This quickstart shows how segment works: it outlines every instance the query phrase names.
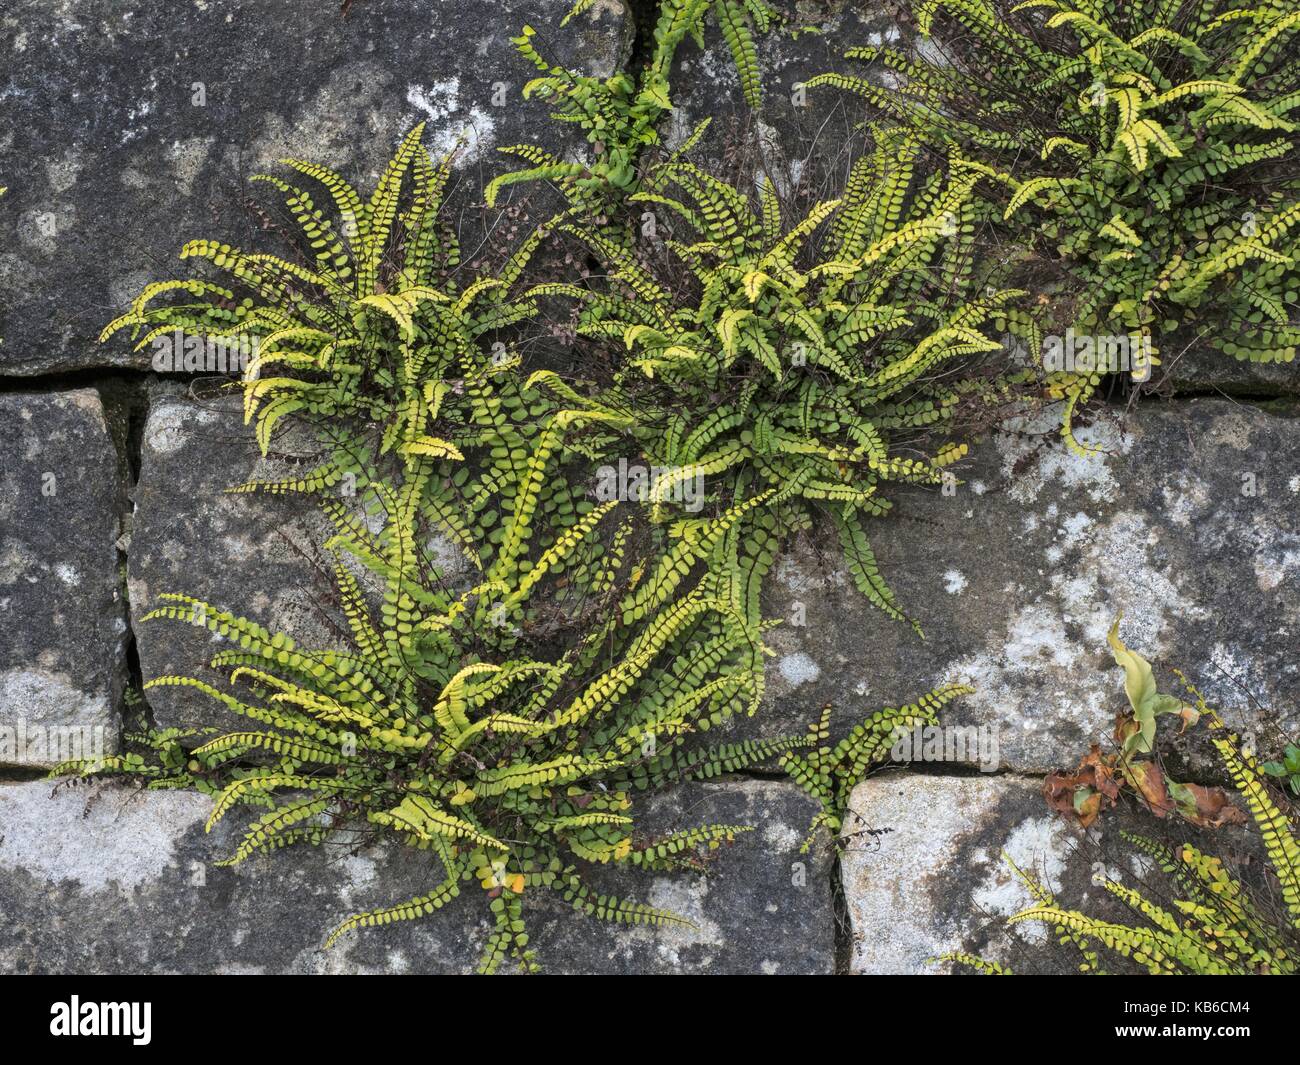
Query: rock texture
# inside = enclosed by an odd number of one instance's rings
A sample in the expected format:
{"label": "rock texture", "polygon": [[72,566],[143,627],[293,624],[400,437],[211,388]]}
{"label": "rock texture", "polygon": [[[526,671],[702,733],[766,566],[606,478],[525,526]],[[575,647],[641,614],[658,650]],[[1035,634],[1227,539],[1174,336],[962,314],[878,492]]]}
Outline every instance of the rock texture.
{"label": "rock texture", "polygon": [[[430,886],[427,858],[407,849],[381,845],[361,852],[284,850],[235,869],[214,869],[209,863],[229,852],[232,835],[222,826],[208,838],[202,830],[211,802],[196,793],[143,792],[102,784],[52,792],[48,782],[0,785],[0,971],[111,973],[457,973],[471,971],[491,925],[478,885],[469,885],[453,904],[430,919],[362,931],[344,939],[327,954],[318,951],[330,927],[352,913],[424,893]],[[533,943],[547,971],[557,973],[827,973],[834,961],[829,862],[796,853],[814,807],[786,783],[754,781],[688,787],[649,801],[647,828],[676,828],[711,820],[758,824],[758,831],[742,837],[702,874],[644,877],[634,871],[592,876],[595,883],[689,916],[698,929],[626,927],[590,920],[543,896],[528,912]]]}
{"label": "rock texture", "polygon": [[841,174],[855,139],[854,127],[866,116],[860,99],[830,88],[804,91],[803,84],[817,74],[834,71],[874,77],[862,63],[843,59],[843,52],[852,46],[896,41],[899,32],[893,16],[868,0],[831,3],[796,4],[783,0],[774,4],[785,19],[784,26],[756,36],[764,94],[757,112],[746,103],[731,54],[717,26],[710,19],[702,52],[689,41],[677,53],[672,78],[675,108],[664,134],[666,145],[676,147],[705,117],[713,120],[699,152],[718,173],[741,159],[766,171],[784,194],[794,192],[806,181],[802,193],[815,199],[836,195],[831,189],[818,190],[817,185],[840,164]]}
{"label": "rock texture", "polygon": [[[206,237],[269,252],[284,250],[260,233],[265,221],[240,203],[266,204],[269,218],[283,215],[272,189],[249,187],[247,177],[273,169],[284,155],[324,162],[360,185],[374,181],[400,136],[416,122],[428,121],[430,149],[449,152],[463,133],[462,182],[470,191],[505,165],[492,149],[526,140],[563,146],[562,127],[548,121],[544,102],[522,102],[519,90],[535,73],[508,41],[531,22],[563,62],[609,75],[629,46],[630,23],[617,0],[604,0],[560,34],[557,27],[571,0],[439,0],[364,0],[343,17],[339,4],[310,0],[239,0],[233,3],[91,0],[71,5],[39,0],[11,0],[0,14],[3,183],[11,188],[1,203],[0,286],[6,294],[0,373],[38,374],[96,365],[142,365],[125,338],[103,350],[94,340],[143,285],[180,267],[175,257],[183,240]],[[482,238],[468,232],[467,247]]]}
{"label": "rock texture", "polygon": [[938,971],[930,959],[948,951],[973,949],[976,940],[992,940],[1003,960],[1014,948],[1000,921],[1030,904],[1032,897],[1000,857],[1005,850],[1021,868],[1057,886],[1082,835],[1046,809],[1036,781],[1009,777],[949,777],[887,772],[864,783],[854,790],[844,832],[841,872],[848,908],[852,946],[851,972],[862,974],[921,974]]}
{"label": "rock texture", "polygon": [[1174,352],[1164,355],[1167,365],[1157,368],[1153,376],[1158,386],[1167,383],[1177,393],[1219,393],[1231,396],[1268,396],[1300,394],[1300,360],[1284,363],[1261,363],[1241,362],[1211,349],[1196,347],[1182,353]]}
{"label": "rock texture", "polygon": [[118,711],[125,678],[125,614],[120,585],[117,542],[123,493],[117,458],[98,392],[83,389],[43,394],[12,393],[0,395],[0,577],[0,763],[48,764],[72,757],[115,751],[119,741]]}
{"label": "rock texture", "polygon": [[[144,431],[129,558],[131,610],[144,681],[172,673],[203,677],[207,660],[224,645],[206,629],[168,621],[143,622],[142,617],[162,604],[159,592],[188,594],[231,612],[252,618],[274,631],[286,630],[306,646],[331,646],[340,634],[330,610],[333,581],[321,546],[333,531],[312,502],[293,495],[227,494],[225,490],[253,478],[278,479],[307,471],[318,448],[307,433],[297,432],[276,445],[282,458],[262,459],[244,423],[238,399],[227,394],[196,399],[186,390],[161,386],[154,390]],[[146,694],[157,723],[163,727],[231,724],[228,712],[191,688],[152,689]]]}
{"label": "rock texture", "polygon": [[[1170,845],[1185,841],[1216,855],[1250,845],[1249,829],[1199,832],[1182,823],[1166,823],[1124,807],[1099,820],[1086,832],[1047,810],[1038,780],[1018,776],[968,777],[884,772],[855,788],[842,837],[841,873],[851,936],[850,972],[862,974],[922,974],[949,971],[951,965],[930,960],[950,951],[962,951],[997,961],[1022,974],[1072,973],[1081,959],[1073,949],[1058,945],[1049,927],[1029,921],[1007,928],[1006,919],[1035,901],[1002,855],[1053,893],[1062,906],[1105,919],[1133,924],[1135,915],[1101,886],[1106,879],[1140,890],[1152,897],[1168,897],[1169,886],[1162,874],[1121,835],[1133,831]],[[1105,963],[1117,971],[1127,971],[1120,960],[1108,955]]]}
{"label": "rock texture", "polygon": [[994,728],[1003,768],[1037,773],[1076,763],[1091,742],[1105,738],[1122,694],[1104,639],[1111,622],[1122,613],[1121,635],[1159,666],[1179,666],[1234,723],[1257,729],[1294,721],[1300,678],[1294,650],[1300,626],[1300,425],[1294,405],[1263,407],[1214,398],[1184,402],[1142,404],[1122,425],[1105,409],[1079,436],[1102,452],[1093,458],[1075,457],[1060,444],[1051,414],[977,447],[959,470],[956,491],[897,490],[893,513],[872,523],[872,536],[885,577],[927,633],[925,642],[871,608],[850,583],[832,540],[805,540],[777,564],[767,614],[787,620],[768,639],[778,653],[771,670],[772,732],[799,727],[825,702],[834,702],[842,722],[878,705],[897,705],[946,680],[967,680],[978,692],[948,708],[945,721]]}

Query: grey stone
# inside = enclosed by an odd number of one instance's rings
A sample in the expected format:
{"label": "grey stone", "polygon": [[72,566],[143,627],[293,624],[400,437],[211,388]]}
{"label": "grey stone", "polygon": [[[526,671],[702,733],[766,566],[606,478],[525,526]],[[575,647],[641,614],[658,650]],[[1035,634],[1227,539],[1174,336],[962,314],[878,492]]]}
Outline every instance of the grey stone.
{"label": "grey stone", "polygon": [[858,141],[854,128],[863,118],[861,100],[829,87],[800,92],[800,86],[815,75],[833,71],[877,78],[863,63],[843,59],[849,47],[896,41],[898,32],[894,17],[869,0],[839,0],[829,3],[793,3],[783,0],[774,4],[786,18],[783,25],[755,38],[763,91],[762,105],[756,113],[745,101],[730,52],[717,26],[710,19],[702,53],[689,38],[678,50],[672,74],[674,110],[663,133],[667,147],[675,147],[706,117],[713,120],[698,153],[719,173],[727,173],[728,165],[742,160],[746,170],[768,174],[783,194],[800,191],[813,198],[833,198],[837,191],[822,184],[833,176],[841,180],[852,157],[846,155]]}
{"label": "grey stone", "polygon": [[[561,33],[557,27],[571,0],[441,0],[364,0],[342,17],[339,4],[305,0],[244,0],[236,5],[149,0],[126,7],[115,0],[89,0],[72,6],[45,0],[11,0],[0,15],[5,120],[0,137],[8,195],[1,201],[0,284],[6,294],[0,372],[31,375],[98,365],[142,365],[125,336],[102,348],[95,339],[145,283],[183,269],[175,258],[183,240],[204,237],[263,251],[285,251],[247,202],[269,205],[266,224],[285,215],[273,190],[248,186],[249,175],[277,171],[277,159],[290,156],[326,163],[363,188],[375,182],[402,133],[425,119],[430,150],[447,151],[468,134],[460,160],[463,205],[472,202],[484,179],[509,166],[493,149],[526,140],[563,148],[567,128],[547,120],[545,101],[522,102],[521,85],[536,74],[508,40],[531,22],[560,59],[599,74],[611,74],[629,47],[630,24],[620,3],[605,0]],[[480,242],[472,210],[460,216],[467,249]]]}
{"label": "grey stone", "polygon": [[790,782],[770,780],[729,781],[678,786],[650,797],[638,819],[649,835],[712,822],[754,826],[712,862],[706,875],[655,875],[648,883],[633,875],[603,869],[594,871],[590,881],[615,894],[624,894],[688,916],[699,930],[676,927],[619,929],[594,921],[575,922],[562,910],[537,923],[540,954],[550,969],[571,972],[757,974],[830,974],[835,964],[834,918],[831,895],[832,862],[829,848],[823,845],[803,855],[799,849],[818,807]]}
{"label": "grey stone", "polygon": [[[1029,905],[1034,900],[1000,857],[1004,850],[1025,871],[1057,884],[1082,833],[1046,808],[1036,781],[1010,777],[948,777],[889,772],[869,779],[854,790],[845,824],[841,869],[851,935],[851,971],[857,974],[924,974],[939,971],[930,959],[949,951],[977,949],[976,942],[981,953],[1005,961],[1014,948],[1000,921]],[[1034,935],[1034,926],[1025,926],[1020,935]]]}
{"label": "grey stone", "polygon": [[771,733],[803,728],[826,701],[835,704],[837,729],[880,705],[898,705],[947,680],[970,682],[978,691],[948,707],[945,722],[991,728],[1003,767],[1029,773],[1074,766],[1092,742],[1108,739],[1115,713],[1125,706],[1121,678],[1105,644],[1108,627],[1122,613],[1121,636],[1156,665],[1163,690],[1179,691],[1168,667],[1180,667],[1233,724],[1257,733],[1262,750],[1272,750],[1278,731],[1293,727],[1300,694],[1300,669],[1294,653],[1300,622],[1300,426],[1294,405],[1257,406],[1216,399],[1142,403],[1122,425],[1116,410],[1104,409],[1078,435],[1104,453],[1088,458],[1074,456],[1059,442],[1053,413],[977,446],[955,473],[963,481],[952,495],[921,487],[892,489],[894,509],[868,526],[883,575],[927,633],[925,641],[870,606],[854,587],[830,536],[801,539],[779,560],[769,581],[766,614],[786,621],[767,636],[777,654],[769,671],[769,709],[746,727]]}
{"label": "grey stone", "polygon": [[[217,683],[222,679],[205,668],[214,653],[234,646],[202,627],[161,619],[143,622],[145,615],[162,605],[161,592],[189,595],[292,637],[301,646],[319,650],[351,646],[346,621],[336,608],[335,557],[323,545],[336,531],[312,498],[296,494],[230,493],[226,490],[250,480],[272,481],[302,476],[326,456],[326,449],[305,425],[285,423],[267,457],[260,456],[237,395],[200,386],[190,391],[170,383],[154,385],[142,439],[140,476],[133,494],[135,509],[128,567],[132,617],[144,682],[176,673]],[[156,721],[162,727],[228,726],[232,719],[224,707],[191,688],[160,687],[145,692]],[[433,535],[425,546],[450,589],[467,589],[473,572],[464,557],[446,539]],[[362,494],[347,495],[347,482],[338,483],[338,498],[361,515]],[[364,588],[377,591],[370,575],[353,567]],[[372,529],[383,515],[366,518]]]}
{"label": "grey stone", "polygon": [[99,394],[89,389],[41,394],[0,394],[0,588],[0,612],[5,637],[0,643],[0,763],[49,764],[67,758],[116,751],[119,739],[119,703],[125,681],[126,624],[116,545],[125,493]]}
{"label": "grey stone", "polygon": [[[427,854],[382,843],[360,851],[289,848],[226,870],[208,864],[229,853],[235,836],[224,824],[203,836],[211,801],[193,792],[145,792],[103,783],[52,792],[50,783],[0,784],[0,972],[170,973],[460,973],[472,970],[491,926],[485,899],[473,883],[452,904],[429,918],[349,934],[327,953],[319,952],[329,928],[356,911],[402,902],[434,886]],[[698,972],[720,973],[830,972],[834,957],[828,856],[800,856],[796,848],[814,808],[792,785],[761,780],[687,786],[646,800],[647,827],[664,831],[715,820],[759,825],[721,852],[703,874],[648,875],[600,868],[591,878],[604,889],[673,909],[694,920],[698,929],[611,925],[574,913],[555,895],[524,903],[533,944],[546,971],[555,973]],[[806,882],[791,867],[805,863]]]}
{"label": "grey stone", "polygon": [[[297,495],[227,494],[227,489],[251,479],[277,479],[306,473],[320,449],[305,432],[291,430],[269,460],[260,457],[236,397],[226,394],[198,399],[170,386],[155,386],[143,435],[128,567],[132,618],[144,681],[175,674],[214,679],[204,668],[214,652],[232,646],[203,628],[172,621],[141,621],[146,614],[164,604],[160,592],[188,594],[234,613],[252,618],[273,631],[289,631],[299,643],[311,646],[335,646],[342,631],[330,608],[333,580],[321,546],[333,531],[312,500]],[[147,701],[162,728],[229,724],[230,716],[223,707],[192,689],[169,687],[148,690]],[[300,464],[279,456],[301,456]]]}
{"label": "grey stone", "polygon": [[[962,951],[1002,963],[1022,975],[1072,973],[1081,959],[1073,949],[1058,944],[1050,926],[1025,921],[1008,928],[1005,919],[1035,902],[1003,856],[1052,892],[1060,905],[1108,920],[1140,925],[1143,921],[1104,888],[1102,878],[1139,890],[1151,897],[1169,897],[1170,883],[1121,833],[1134,831],[1168,847],[1186,841],[1211,854],[1239,853],[1252,846],[1248,828],[1203,832],[1177,821],[1159,821],[1127,805],[1110,812],[1087,831],[1047,810],[1038,780],[1017,776],[942,776],[890,771],[867,780],[854,789],[842,839],[841,873],[851,937],[850,971],[856,974],[919,974],[951,971],[951,964],[930,961],[947,952]],[[1105,967],[1128,972],[1123,960],[1102,952]]]}
{"label": "grey stone", "polygon": [[1165,363],[1154,371],[1153,378],[1158,388],[1167,385],[1176,393],[1218,393],[1243,396],[1272,396],[1300,394],[1300,361],[1265,363],[1243,362],[1208,347],[1196,346],[1183,351],[1166,352],[1162,357]]}

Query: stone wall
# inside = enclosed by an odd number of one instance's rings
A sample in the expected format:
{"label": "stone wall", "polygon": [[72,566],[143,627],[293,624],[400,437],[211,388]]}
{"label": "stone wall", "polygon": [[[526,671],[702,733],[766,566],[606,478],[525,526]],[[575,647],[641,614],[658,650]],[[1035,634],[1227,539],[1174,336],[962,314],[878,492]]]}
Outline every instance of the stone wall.
{"label": "stone wall", "polygon": [[[431,144],[450,146],[465,133],[455,192],[470,247],[483,235],[478,190],[500,167],[491,148],[540,138],[558,152],[576,151],[517,90],[531,74],[507,41],[527,21],[559,56],[606,74],[637,54],[634,21],[618,0],[599,0],[571,32],[557,29],[570,0],[356,0],[346,17],[322,1],[12,0],[0,14],[0,182],[11,189],[0,205],[0,619],[0,865],[0,971],[462,971],[487,929],[475,906],[456,907],[442,919],[380,930],[322,956],[321,930],[353,910],[427,888],[416,857],[386,851],[259,861],[238,872],[208,868],[226,840],[202,834],[208,801],[194,794],[141,794],[103,785],[55,792],[36,775],[80,736],[116,750],[128,684],[198,667],[208,634],[139,624],[163,590],[237,603],[264,624],[310,634],[333,623],[320,611],[315,519],[284,501],[222,496],[220,489],[268,471],[235,409],[210,379],[159,373],[122,338],[101,346],[97,334],[146,281],[172,274],[180,242],[200,235],[251,245],[268,222],[247,179],[286,155],[325,160],[360,183],[371,182],[408,125],[427,119]],[[999,742],[984,766],[918,763],[873,777],[856,790],[841,861],[797,850],[813,810],[792,784],[754,776],[683,790],[657,800],[655,817],[756,824],[706,877],[654,878],[640,896],[694,917],[698,932],[619,930],[557,912],[542,919],[533,940],[552,971],[925,972],[929,955],[962,944],[1032,951],[1033,941],[1005,943],[991,921],[1024,901],[997,858],[1002,849],[1080,897],[1098,843],[1047,817],[1037,777],[1073,760],[1107,729],[1118,691],[1103,648],[1106,627],[1123,610],[1125,637],[1159,662],[1183,665],[1235,722],[1260,732],[1294,726],[1300,675],[1293,649],[1300,629],[1300,372],[1239,367],[1190,354],[1168,366],[1164,392],[1131,412],[1107,407],[1081,435],[1105,452],[1087,461],[1063,451],[1050,424],[1014,426],[974,448],[956,494],[906,490],[874,535],[885,574],[928,632],[925,642],[866,607],[837,563],[834,544],[805,538],[778,563],[767,612],[779,618],[767,711],[735,732],[799,728],[828,700],[842,723],[950,679],[971,681],[979,692],[951,709],[951,722],[987,727]],[[792,90],[808,74],[837,65],[837,48],[893,32],[880,4],[802,5],[827,33],[763,42],[768,101],[758,117],[740,105],[722,41],[684,50],[678,77],[687,89],[675,136],[701,115],[780,160],[788,181],[853,124],[839,104],[832,123],[799,108]],[[198,721],[198,704],[171,693],[150,702],[160,724]]]}

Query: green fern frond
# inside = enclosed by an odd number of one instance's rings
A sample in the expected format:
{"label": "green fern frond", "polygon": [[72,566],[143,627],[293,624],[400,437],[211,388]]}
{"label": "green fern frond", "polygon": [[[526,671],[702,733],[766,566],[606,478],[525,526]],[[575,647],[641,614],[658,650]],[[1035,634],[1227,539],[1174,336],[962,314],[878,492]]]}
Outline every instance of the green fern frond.
{"label": "green fern frond", "polygon": [[[1300,142],[1293,117],[1295,64],[1288,47],[1299,24],[1287,5],[1050,3],[1008,4],[969,0],[931,0],[917,6],[917,28],[940,44],[945,63],[926,63],[887,48],[853,48],[848,56],[881,64],[898,73],[905,84],[887,91],[865,79],[839,74],[818,75],[806,83],[852,92],[896,119],[907,133],[946,155],[949,168],[976,168],[1002,200],[1005,239],[1068,276],[1054,307],[1056,332],[1099,337],[1136,336],[1149,344],[1156,332],[1197,334],[1236,360],[1291,361],[1300,345],[1300,314],[1293,296],[1300,276],[1300,235],[1295,228],[1300,191],[1295,175]],[[1100,375],[1079,373],[1049,381],[1063,405],[1063,436],[1073,451],[1089,455],[1073,434],[1072,419],[1100,384]],[[1131,375],[1139,386],[1147,380],[1143,366]]]}

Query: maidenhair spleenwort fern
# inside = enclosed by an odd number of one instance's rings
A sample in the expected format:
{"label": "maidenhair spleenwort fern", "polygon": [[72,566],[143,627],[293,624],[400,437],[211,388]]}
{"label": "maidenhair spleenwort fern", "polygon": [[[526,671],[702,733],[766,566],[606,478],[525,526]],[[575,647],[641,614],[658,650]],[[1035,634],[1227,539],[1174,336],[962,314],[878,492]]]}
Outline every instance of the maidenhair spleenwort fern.
{"label": "maidenhair spleenwort fern", "polygon": [[1057,327],[1085,335],[1128,337],[1142,354],[1123,366],[1055,367],[1049,383],[1066,402],[1065,438],[1082,451],[1070,431],[1070,415],[1095,389],[1105,369],[1126,369],[1145,381],[1153,354],[1177,331],[1186,343],[1203,341],[1242,361],[1291,361],[1300,342],[1300,147],[1296,115],[1300,105],[1300,12],[1293,2],[1110,0],[1032,0],[1014,5],[996,0],[915,0],[915,24],[944,54],[943,66],[920,62],[895,47],[859,47],[847,53],[899,76],[904,84],[888,90],[860,77],[826,73],[807,82],[850,89],[939,148],[958,151],[982,165],[1007,190],[1001,207],[1014,237],[1069,273],[1071,281],[1054,299],[1063,310]]}
{"label": "maidenhair spleenwort fern", "polygon": [[[706,852],[734,839],[743,826],[709,824],[650,839],[636,831],[632,796],[637,789],[685,777],[715,775],[740,756],[779,755],[779,743],[678,756],[683,740],[750,705],[755,680],[746,666],[758,638],[692,574],[693,551],[678,551],[668,564],[650,570],[614,550],[583,566],[583,547],[611,530],[617,504],[600,507],[555,537],[549,550],[536,551],[532,501],[554,467],[544,432],[516,489],[517,503],[476,584],[457,594],[425,555],[419,521],[431,459],[416,460],[400,488],[375,485],[387,501],[387,522],[377,535],[347,519],[333,542],[339,599],[353,642],[346,650],[300,649],[289,636],[190,597],[173,595],[147,617],[206,627],[233,644],[210,663],[228,676],[224,687],[180,675],[155,678],[147,687],[180,686],[199,690],[245,721],[228,732],[197,737],[158,733],[142,753],[59,766],[55,773],[121,773],[144,778],[150,787],[196,786],[216,799],[208,828],[241,807],[259,810],[226,865],[290,844],[316,845],[335,835],[360,842],[373,833],[393,836],[430,854],[431,890],[418,898],[350,918],[330,934],[329,944],[352,929],[424,916],[444,906],[471,880],[485,889],[496,924],[480,965],[491,973],[509,956],[535,967],[523,918],[525,903],[543,889],[556,891],[577,910],[605,919],[637,923],[682,922],[676,914],[590,890],[579,867],[607,863],[658,871],[695,866]],[[564,651],[546,654],[556,638],[536,635],[537,610],[576,585],[584,590],[587,617]],[[697,533],[705,545],[737,519],[730,514]],[[377,610],[364,589],[378,580]],[[203,741],[186,755],[186,739]]]}
{"label": "maidenhair spleenwort fern", "polygon": [[[224,686],[185,676],[158,676],[145,687],[187,687],[209,696],[243,721],[230,729],[146,731],[128,736],[128,753],[58,765],[52,775],[119,775],[140,780],[150,789],[192,787],[214,797],[208,830],[236,811],[253,808],[227,866],[282,847],[339,842],[357,847],[379,834],[429,853],[431,890],[415,898],[346,918],[326,939],[327,948],[355,929],[430,916],[476,880],[485,891],[495,924],[479,966],[488,973],[513,956],[526,970],[537,968],[525,924],[525,905],[546,888],[586,915],[627,923],[687,923],[679,915],[591,889],[583,872],[596,864],[660,871],[698,868],[709,852],[734,840],[747,826],[712,823],[652,837],[636,830],[635,793],[775,761],[824,808],[811,827],[838,830],[851,786],[887,755],[898,731],[933,722],[939,706],[966,688],[941,688],[908,707],[878,711],[832,748],[825,715],[806,735],[703,746],[691,740],[740,712],[752,712],[761,689],[761,631],[750,628],[701,569],[714,543],[741,519],[744,506],[696,525],[652,566],[626,553],[618,503],[604,504],[551,535],[549,548],[538,550],[546,511],[537,505],[539,486],[554,475],[560,419],[545,428],[523,467],[512,516],[479,556],[482,570],[471,586],[457,591],[427,555],[427,484],[435,459],[418,460],[397,488],[372,477],[387,518],[377,534],[325,496],[323,504],[340,529],[332,540],[338,600],[352,639],[345,649],[309,649],[244,617],[185,595],[170,594],[144,621],[164,620],[207,628],[233,645],[210,660]],[[538,624],[558,613],[573,618],[573,638]]]}
{"label": "maidenhair spleenwort fern", "polygon": [[[761,689],[762,628],[747,625],[706,565],[717,543],[767,497],[763,493],[715,518],[675,526],[663,551],[647,559],[626,550],[633,517],[613,502],[577,514],[552,505],[564,433],[586,415],[572,410],[551,417],[511,466],[486,464],[468,484],[449,480],[479,466],[426,456],[404,467],[402,482],[367,478],[385,520],[377,533],[321,488],[321,503],[339,531],[325,546],[335,552],[338,604],[352,635],[347,649],[300,649],[291,637],[191,597],[171,595],[147,618],[203,626],[233,644],[210,662],[229,679],[222,687],[185,676],[156,677],[149,685],[198,689],[247,722],[231,730],[145,732],[125,755],[58,766],[54,774],[118,774],[141,779],[150,788],[195,787],[215,797],[209,828],[244,806],[261,808],[228,862],[287,846],[362,842],[379,832],[429,852],[436,875],[420,898],[348,918],[327,942],[356,928],[421,917],[440,909],[473,879],[485,888],[497,924],[480,966],[492,972],[510,955],[533,968],[523,917],[525,903],[543,888],[554,890],[579,911],[617,921],[660,923],[681,920],[676,915],[590,890],[582,871],[595,863],[654,870],[697,867],[709,851],[732,840],[745,826],[708,824],[653,838],[635,831],[634,793],[688,779],[710,779],[824,743],[824,722],[808,734],[703,747],[692,740],[739,712],[754,712]],[[852,780],[887,752],[886,731],[929,717],[938,704],[927,698],[916,707],[876,714],[831,752],[817,750],[791,767],[826,810],[817,823],[831,825]],[[452,586],[425,546],[431,527],[456,539],[471,532],[446,491],[474,501],[495,492],[499,521],[470,557],[477,571],[465,588]]]}
{"label": "maidenhair spleenwort fern", "polygon": [[[319,208],[309,192],[274,176],[255,177],[281,191],[307,245],[301,262],[246,252],[207,239],[186,243],[180,257],[205,259],[231,277],[228,284],[198,279],[161,281],[146,286],[127,313],[106,327],[102,340],[129,328],[140,350],[174,330],[252,348],[243,376],[246,419],[256,419],[256,438],[265,453],[275,425],[289,414],[304,416],[319,425],[346,421],[358,430],[377,427],[380,453],[392,451],[413,462],[428,456],[460,458],[458,447],[444,436],[464,378],[488,361],[480,346],[487,335],[536,312],[535,304],[507,295],[543,234],[534,233],[496,275],[462,283],[454,276],[461,257],[455,233],[439,214],[450,171],[450,159],[435,162],[422,146],[423,124],[410,130],[367,201],[339,175],[319,164],[288,159],[284,163],[319,185],[333,202],[333,213]],[[512,358],[504,342],[494,356],[499,363]]]}
{"label": "maidenhair spleenwort fern", "polygon": [[833,838],[838,837],[844,825],[851,793],[873,767],[888,760],[899,739],[916,728],[938,724],[938,713],[945,704],[962,695],[973,693],[974,689],[966,685],[948,684],[927,693],[914,703],[898,708],[884,708],[869,716],[832,747],[830,743],[830,719],[832,707],[827,705],[800,745],[781,756],[780,765],[790,778],[821,805],[822,810],[814,819],[802,849],[807,852],[819,827],[825,827]]}
{"label": "maidenhair spleenwort fern", "polygon": [[[1223,861],[1188,844],[1170,848],[1143,836],[1124,833],[1126,839],[1169,878],[1175,891],[1171,901],[1155,901],[1141,890],[1106,878],[1101,885],[1138,915],[1144,923],[1128,925],[1096,918],[1060,905],[1048,889],[1010,863],[1012,869],[1034,896],[1034,904],[1009,919],[1011,924],[1029,921],[1052,926],[1061,942],[1070,944],[1081,953],[1081,972],[1105,975],[1098,956],[1104,950],[1135,963],[1153,975],[1288,975],[1300,972],[1300,841],[1288,817],[1272,799],[1254,756],[1243,749],[1199,693],[1189,686],[1199,714],[1210,723],[1214,747],[1253,819],[1267,860],[1269,884],[1255,891],[1229,873]],[[981,973],[1008,974],[1006,967],[958,951],[938,959],[972,966]]]}
{"label": "maidenhair spleenwort fern", "polygon": [[[553,101],[557,108],[551,117],[580,127],[593,153],[589,163],[567,161],[530,143],[499,149],[530,164],[524,169],[498,176],[484,191],[488,205],[494,205],[501,190],[515,183],[543,180],[554,182],[564,193],[574,212],[587,218],[608,210],[637,187],[639,163],[645,149],[659,143],[659,126],[673,109],[670,81],[677,48],[690,35],[703,49],[705,20],[713,14],[733,58],[743,93],[750,106],[758,108],[762,92],[754,34],[767,32],[778,17],[766,0],[663,0],[658,4],[650,58],[636,77],[621,71],[605,78],[583,75],[551,63],[536,49],[536,31],[528,25],[513,42],[523,56],[542,73],[524,86],[524,97],[536,96]],[[578,0],[561,25],[591,8],[593,0]]]}
{"label": "maidenhair spleenwort fern", "polygon": [[781,538],[822,512],[834,527],[856,585],[877,607],[896,619],[905,616],[878,568],[863,522],[891,506],[880,491],[888,482],[942,483],[945,465],[965,453],[939,435],[962,401],[984,387],[977,376],[956,384],[940,380],[954,363],[1001,350],[998,329],[1029,324],[1012,305],[1019,292],[985,290],[972,259],[980,206],[971,191],[980,174],[968,168],[913,181],[920,147],[912,135],[881,129],[874,150],[855,165],[844,197],[815,205],[803,219],[783,220],[775,189],[764,183],[757,202],[681,157],[655,167],[631,202],[662,212],[661,225],[629,250],[594,227],[566,222],[558,228],[586,244],[606,267],[611,283],[601,287],[555,284],[537,286],[528,296],[554,295],[578,301],[578,335],[624,346],[629,352],[611,385],[596,389],[543,370],[533,378],[591,417],[592,449],[614,455],[631,444],[653,467],[671,470],[651,491],[652,517],[663,521],[674,515],[673,493],[681,483],[702,477],[717,505],[728,506],[758,491],[777,493],[720,546],[713,568],[730,579],[737,607],[756,623],[759,589]]}

